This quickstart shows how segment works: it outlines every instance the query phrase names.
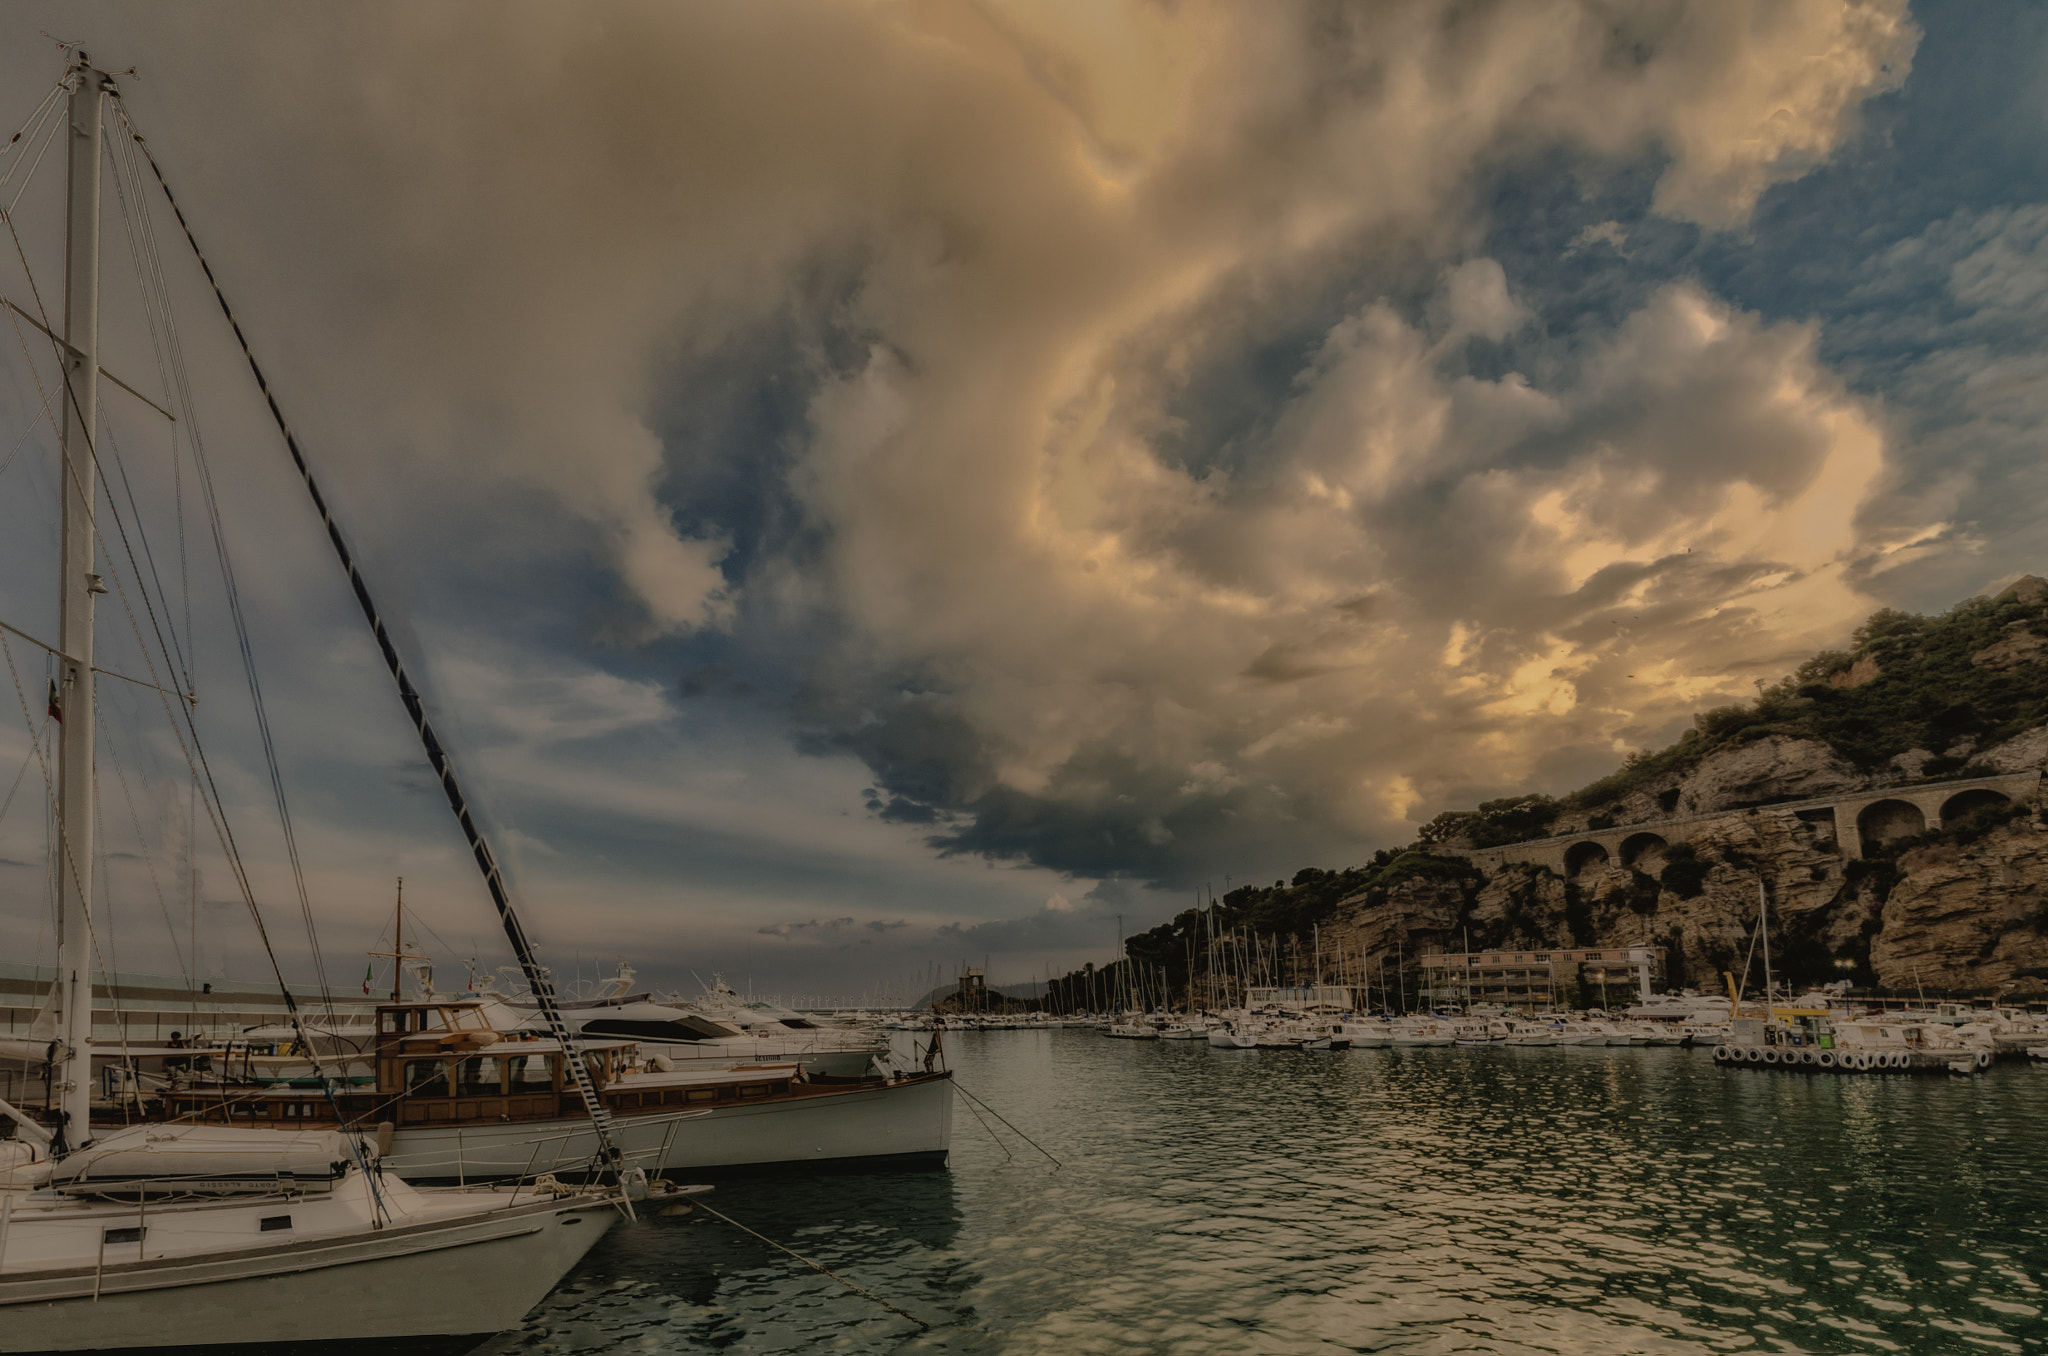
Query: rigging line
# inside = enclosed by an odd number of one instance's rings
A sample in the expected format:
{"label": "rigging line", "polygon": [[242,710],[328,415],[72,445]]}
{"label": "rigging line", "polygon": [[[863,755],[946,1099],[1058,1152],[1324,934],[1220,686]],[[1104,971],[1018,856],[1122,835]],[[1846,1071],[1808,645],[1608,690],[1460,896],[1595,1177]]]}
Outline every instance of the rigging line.
{"label": "rigging line", "polygon": [[[165,688],[159,684],[139,679],[94,665],[91,671],[97,675],[112,678],[180,698],[187,703],[196,704],[197,696],[172,688]],[[57,657],[76,662],[72,656],[22,630],[0,621],[0,629],[10,633]]]}
{"label": "rigging line", "polygon": [[[295,831],[251,639],[225,534],[224,517],[220,512],[209,467],[195,425],[190,444],[201,475],[201,483],[233,625],[256,720],[284,840],[321,998],[331,1024],[335,1019],[332,993]],[[160,292],[152,298],[145,286],[145,311],[150,313],[152,300],[163,316],[168,347],[188,417],[193,407],[183,365],[182,351],[159,266],[151,271],[151,280],[157,284]],[[139,188],[137,196],[138,211],[130,214],[125,192],[121,187],[121,163],[115,158],[117,194],[132,253],[135,249],[136,225],[139,218],[147,231],[147,214],[139,209],[142,201]],[[150,325],[153,349],[158,353],[160,379],[163,374],[163,353],[152,314]],[[115,93],[115,108],[122,125],[133,133],[133,127]],[[109,427],[109,441],[118,467],[122,464]],[[133,143],[140,145],[140,136],[133,136]],[[150,615],[155,625],[154,608]],[[167,652],[167,663],[173,662]],[[170,608],[166,597],[165,610]]]}
{"label": "rigging line", "polygon": [[[101,893],[101,904],[107,926],[103,953],[98,931],[88,925],[88,934],[101,961],[100,970],[106,981],[105,988],[109,1007],[114,1013],[116,1029],[122,1045],[126,1047],[130,1035],[126,1016],[119,1003],[117,983],[118,963],[116,947],[117,930],[112,926],[114,913],[105,834],[95,836],[97,863],[96,883]],[[101,781],[95,779],[93,786],[93,810],[96,823],[104,823]],[[88,1058],[86,1075],[90,1078],[90,1063]],[[94,708],[97,716],[98,703],[95,697]]]}
{"label": "rigging line", "polygon": [[472,814],[451,761],[430,720],[334,516],[215,275],[146,141],[138,133],[134,137],[211,288],[223,315],[234,334],[337,555],[407,711],[482,874],[504,932],[549,1028],[550,1034],[572,1056],[565,1060],[598,1139],[602,1159],[624,1184],[629,1168],[611,1133],[611,1118],[581,1058],[575,1058],[575,1040],[560,1012],[550,972],[543,967],[515,909],[497,859]]}
{"label": "rigging line", "polygon": [[[167,640],[163,628],[157,623],[155,606],[149,602],[149,584],[154,581],[157,599],[167,619],[170,614],[170,604],[155,563],[148,536],[142,525],[142,513],[125,468],[125,463],[110,421],[106,426],[106,441],[137,527],[137,535],[141,540],[144,559],[149,567],[149,579],[143,578],[131,551],[130,564],[135,571],[138,587],[142,589],[159,645],[163,649],[167,667],[178,673],[185,671],[184,652],[173,626]],[[113,486],[102,476],[103,485],[111,503]]]}
{"label": "rigging line", "polygon": [[[210,820],[221,843],[278,984],[292,1024],[302,1039],[306,1038],[303,1016],[289,985],[285,981],[257,901],[254,890],[226,817],[225,804],[214,778],[193,718],[191,704],[186,704],[179,713],[191,735],[191,746],[186,746],[184,734],[177,731],[178,719],[165,699],[163,705],[188,766],[197,777],[203,769],[208,792],[204,799]],[[119,573],[112,571],[117,595],[128,615],[131,627],[140,642],[141,634]],[[134,569],[134,557],[118,507],[109,496],[108,506]],[[93,440],[88,437],[85,441],[92,459],[95,481],[102,486],[106,483]],[[154,660],[146,643],[142,647],[142,654],[152,676],[156,677]],[[313,1068],[324,1078],[325,1073],[317,1056],[311,1055],[310,1039],[306,1042]],[[169,696],[168,690],[153,684],[163,699]],[[70,392],[69,375],[66,371],[66,386],[75,403],[77,394]],[[21,244],[17,233],[15,238],[18,252]],[[145,593],[144,602],[147,608],[148,599]]]}
{"label": "rigging line", "polygon": [[[63,866],[69,866],[73,887],[89,905],[91,896],[85,891],[70,836],[64,829],[60,818],[55,835]],[[0,654],[4,654],[25,718],[33,739],[33,722],[12,653],[4,634],[0,634]],[[112,970],[105,964],[91,910],[89,906],[83,911],[89,954],[102,958],[101,973],[111,976]],[[56,786],[40,744],[34,748],[50,804],[54,808],[58,803]],[[125,1023],[111,979],[107,986],[109,1004],[125,1034]],[[89,1050],[71,1052],[71,1057],[85,1060],[87,1077],[91,1078]],[[80,1146],[90,1138],[90,1127],[80,1127]],[[60,969],[57,977],[60,982],[64,979]],[[86,982],[90,988],[90,966]]]}
{"label": "rigging line", "polygon": [[0,474],[4,474],[18,455],[30,436],[40,425],[44,416],[38,413],[25,427],[5,460],[0,460]]}
{"label": "rigging line", "polygon": [[[110,158],[114,166],[116,186],[132,256],[136,257],[137,277],[142,289],[154,357],[166,403],[179,403],[172,397],[173,375],[188,418],[196,418],[178,333],[146,191],[132,141],[116,137],[108,142]],[[116,111],[122,125],[132,131],[125,114],[117,104]],[[128,189],[132,189],[135,208],[131,217],[128,205]],[[156,321],[161,317],[164,333],[159,333]],[[166,370],[167,350],[171,372]]]}
{"label": "rigging line", "polygon": [[[108,512],[112,518],[131,572],[135,577],[159,652],[163,654],[167,669],[175,669],[171,645],[167,640],[153,604],[124,519],[114,495],[112,482],[106,475],[104,465],[92,440],[88,441],[96,490],[104,490]],[[128,616],[153,680],[159,679],[153,658],[137,624],[119,572],[113,569],[111,552],[106,552],[118,596]],[[120,464],[118,445],[110,421],[105,430],[108,447],[119,469]],[[105,533],[96,533],[103,552],[106,540]],[[136,535],[143,534],[138,510]]]}
{"label": "rigging line", "polygon": [[[226,817],[225,807],[188,706],[181,711],[193,740],[189,748],[174,716],[170,722],[196,786],[203,779],[206,793],[197,797],[205,807],[254,925],[287,1009],[288,1019],[307,1050],[308,1057],[317,1075],[324,1080],[327,1075],[313,1046],[295,995],[285,980],[243,860]],[[168,718],[173,711],[168,700],[163,702]]]}
{"label": "rigging line", "polygon": [[[176,423],[176,416],[101,365],[98,369],[99,374],[115,386],[133,396],[171,422]],[[20,314],[33,326],[65,350],[75,352],[61,337],[49,331],[10,300],[0,297],[0,301]]]}
{"label": "rigging line", "polygon": [[[150,285],[142,288],[154,359],[167,404],[180,405],[185,414],[188,448],[197,470],[204,470],[203,438],[169,296],[148,198],[134,148],[140,141],[116,90],[111,105],[130,138],[114,137],[109,144],[120,149],[114,159],[118,192],[123,171],[131,182],[137,207],[132,219],[139,222],[142,252],[149,262],[147,274]],[[196,681],[191,667],[196,650],[183,470],[186,458],[178,452],[179,425],[174,419],[171,431],[173,481],[183,624],[182,636],[192,651],[183,673],[184,687],[196,695]],[[198,875],[192,859],[193,836],[188,832],[183,873],[189,904],[189,949],[196,957],[197,891]],[[195,767],[188,788],[189,822],[196,822],[201,780]],[[160,337],[155,321],[158,310],[163,314],[164,334]],[[326,1011],[331,1025],[336,1020],[330,995]],[[166,345],[169,351],[170,373],[166,374]]]}
{"label": "rigging line", "polygon": [[167,900],[157,874],[155,858],[144,830],[109,726],[102,720],[96,727],[114,770],[123,795],[153,889],[164,917],[180,972],[189,987],[194,976],[178,943]]}
{"label": "rigging line", "polygon": [[[27,188],[59,130],[68,124],[68,116],[58,116],[50,119],[47,131],[42,134],[41,146],[18,187],[4,210],[4,214],[11,214],[23,193]],[[11,179],[13,170],[23,163],[17,160],[6,176]]]}
{"label": "rigging line", "polygon": [[[112,170],[124,235],[136,272],[136,279],[154,350],[160,351],[156,326],[156,310],[138,247],[136,220],[130,209],[120,157],[115,148],[124,144],[119,136],[107,139],[106,157]],[[110,447],[141,536],[144,554],[150,568],[150,576],[167,617],[172,613],[147,533],[140,530],[141,514],[118,447],[113,441],[110,426],[109,431]],[[179,646],[176,668],[182,672],[188,667],[184,661],[182,645]],[[179,638],[173,626],[171,633],[172,642],[179,645]],[[175,423],[175,417],[167,409],[157,408]],[[162,361],[159,355],[158,363],[160,382],[162,378]],[[175,460],[176,433],[173,429],[173,456]],[[119,381],[103,371],[112,380]]]}
{"label": "rigging line", "polygon": [[[32,749],[26,756],[5,800],[0,802],[0,822],[3,822],[28,768],[40,746],[40,740],[31,728],[32,739],[36,742],[37,747]],[[46,716],[44,732],[47,733],[48,720]]]}
{"label": "rigging line", "polygon": [[[97,675],[117,679],[141,687],[175,696],[188,703],[196,704],[197,697],[174,688],[165,688],[159,684],[139,679],[94,665],[91,671]],[[0,621],[0,629],[10,633],[57,657],[76,662],[73,657],[26,632]]]}
{"label": "rigging line", "polygon": [[[0,150],[0,156],[11,154],[21,143],[26,135],[32,143],[36,134],[34,130],[51,107],[65,93],[65,82],[61,77],[45,95],[42,102],[33,109],[27,119]],[[4,173],[0,173],[0,188],[4,186],[22,162],[18,156]]]}
{"label": "rigging line", "polygon": [[323,1004],[333,1019],[331,988],[313,920],[313,913],[266,704],[231,556],[226,543],[225,526],[209,470],[202,461],[202,499],[206,505],[238,649],[251,699],[261,744],[308,938]]}
{"label": "rigging line", "polygon": [[[231,307],[161,169],[140,133],[133,133],[133,141],[152,172],[214,294],[220,310],[232,330],[341,563],[427,755],[483,875],[502,928],[554,1038],[569,1057],[564,1060],[592,1125],[602,1160],[625,1190],[622,1203],[629,1218],[633,1216],[631,1181],[645,1181],[645,1172],[629,1166],[612,1133],[612,1120],[556,1002],[551,973],[543,967],[515,909],[496,858],[471,813],[449,757],[431,723],[326,500]],[[107,82],[119,109],[119,93]],[[121,121],[132,129],[132,123],[123,112]]]}
{"label": "rigging line", "polygon": [[[41,121],[48,113],[52,105],[58,102],[67,91],[66,77],[60,75],[23,123],[0,150],[0,155],[12,154],[23,142],[24,136],[32,144]],[[4,184],[21,162],[18,156],[5,174],[0,176],[0,186]]]}

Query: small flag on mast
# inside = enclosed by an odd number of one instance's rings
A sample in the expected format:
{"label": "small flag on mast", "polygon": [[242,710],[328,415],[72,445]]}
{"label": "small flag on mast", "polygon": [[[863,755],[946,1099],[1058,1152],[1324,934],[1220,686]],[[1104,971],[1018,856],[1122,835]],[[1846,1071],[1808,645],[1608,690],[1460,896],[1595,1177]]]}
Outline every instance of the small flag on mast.
{"label": "small flag on mast", "polygon": [[371,981],[374,971],[374,962],[372,961],[366,965],[366,972],[362,984],[362,988],[365,995],[368,995],[371,991]]}
{"label": "small flag on mast", "polygon": [[48,705],[47,712],[50,718],[62,724],[63,714],[57,686],[53,677],[49,683]]}

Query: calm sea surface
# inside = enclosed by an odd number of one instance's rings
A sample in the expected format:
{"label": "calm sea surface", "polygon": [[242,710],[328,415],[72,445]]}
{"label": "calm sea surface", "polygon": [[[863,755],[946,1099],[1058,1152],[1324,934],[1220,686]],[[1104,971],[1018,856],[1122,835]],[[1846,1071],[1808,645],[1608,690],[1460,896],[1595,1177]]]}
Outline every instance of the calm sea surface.
{"label": "calm sea surface", "polygon": [[1829,1077],[1718,1067],[1704,1050],[1621,1048],[1240,1052],[1056,1031],[952,1035],[948,1052],[962,1082],[1063,1161],[1058,1171],[999,1124],[1000,1147],[961,1105],[950,1171],[726,1183],[711,1203],[930,1323],[927,1333],[704,1215],[620,1225],[527,1323],[484,1352],[869,1352],[1598,1353],[2042,1351],[2048,1344],[2048,1070],[2001,1064],[1979,1077]]}

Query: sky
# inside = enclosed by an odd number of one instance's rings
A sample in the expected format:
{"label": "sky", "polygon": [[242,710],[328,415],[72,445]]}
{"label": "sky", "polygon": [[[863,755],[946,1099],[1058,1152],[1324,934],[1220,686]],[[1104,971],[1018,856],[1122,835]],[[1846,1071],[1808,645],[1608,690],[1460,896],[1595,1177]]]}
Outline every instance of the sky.
{"label": "sky", "polygon": [[[549,960],[572,980],[627,959],[660,988],[712,974],[783,996],[901,997],[984,960],[1001,983],[1079,964],[1214,891],[1362,861],[1445,808],[1581,784],[1832,645],[1879,606],[1932,611],[2044,565],[2042,416],[2048,409],[2048,11],[2014,6],[1795,3],[1228,4],[1037,0],[822,4],[447,4],[13,4],[0,11],[0,136],[27,122],[78,40],[119,82],[401,639]],[[146,573],[189,649],[209,761],[280,952],[297,974],[311,963],[189,447],[202,430],[329,979],[352,985],[388,927],[397,876],[439,965],[505,963],[486,898],[225,325],[162,202],[115,203],[109,188],[104,366],[159,392],[129,223],[150,215],[195,402],[176,430],[128,397],[103,396],[135,498],[101,645],[140,673]],[[154,692],[109,681],[102,721],[128,760],[103,796],[108,920],[124,967],[252,974],[253,937]],[[54,632],[55,459],[33,350],[0,333],[0,622]],[[39,653],[14,645],[25,718],[0,722],[0,776],[24,775],[0,826],[0,936],[12,957],[49,954]],[[61,273],[62,175],[46,159],[12,211],[38,290]],[[0,289],[30,294],[19,260],[4,262]]]}

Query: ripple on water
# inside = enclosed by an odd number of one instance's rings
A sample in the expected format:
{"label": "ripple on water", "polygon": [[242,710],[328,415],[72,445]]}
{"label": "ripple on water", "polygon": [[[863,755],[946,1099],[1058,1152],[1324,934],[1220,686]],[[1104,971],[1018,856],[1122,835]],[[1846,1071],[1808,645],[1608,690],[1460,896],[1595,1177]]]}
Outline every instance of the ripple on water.
{"label": "ripple on water", "polygon": [[718,1207],[932,1324],[926,1333],[707,1216],[619,1226],[560,1291],[485,1352],[1131,1353],[1644,1353],[2043,1350],[2044,1190],[2027,1157],[2048,1106],[2048,1077],[2004,1065],[1977,1079],[1833,1079],[1721,1068],[1700,1051],[1649,1048],[1365,1051],[1308,1055],[1113,1041],[1080,1032],[960,1034],[948,1049],[963,1082],[1065,1162],[1056,1172],[1004,1130],[1011,1159],[965,1116],[949,1171],[726,1183]]}

